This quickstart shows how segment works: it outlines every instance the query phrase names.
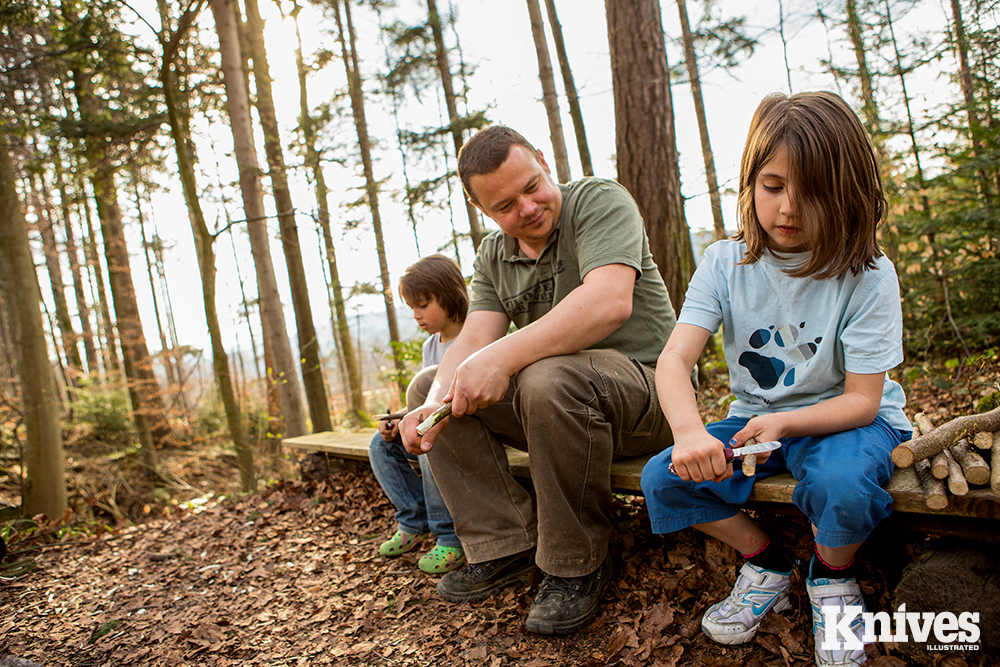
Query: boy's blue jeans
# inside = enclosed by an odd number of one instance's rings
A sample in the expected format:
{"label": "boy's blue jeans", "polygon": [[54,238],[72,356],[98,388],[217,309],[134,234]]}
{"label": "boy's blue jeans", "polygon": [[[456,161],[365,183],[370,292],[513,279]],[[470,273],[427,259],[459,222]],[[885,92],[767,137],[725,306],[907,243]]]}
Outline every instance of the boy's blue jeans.
{"label": "boy's blue jeans", "polygon": [[[911,433],[899,431],[878,416],[873,423],[864,427],[821,437],[786,438],[764,463],[758,463],[756,477],[745,477],[738,462],[734,467],[734,476],[719,483],[709,481],[698,483],[685,481],[668,471],[673,447],[662,452],[650,460],[643,470],[641,486],[645,496],[653,531],[657,533],[673,532],[689,526],[725,519],[735,515],[748,500],[755,480],[789,471],[798,481],[792,496],[792,503],[803,512],[817,529],[816,542],[828,547],[839,547],[863,542],[877,525],[891,513],[892,498],[883,488],[895,470],[890,457],[893,448],[910,437]],[[724,444],[750,421],[746,418],[733,417],[707,425],[709,433]]]}
{"label": "boy's blue jeans", "polygon": [[[417,457],[405,451],[401,439],[388,442],[376,431],[369,448],[370,462],[374,473],[384,492],[396,508],[395,517],[401,529],[412,534],[421,534],[429,531],[437,537],[437,544],[448,547],[460,547],[461,543],[455,533],[453,521],[435,482],[425,456]],[[421,472],[419,476],[411,465],[411,460],[418,460]]]}

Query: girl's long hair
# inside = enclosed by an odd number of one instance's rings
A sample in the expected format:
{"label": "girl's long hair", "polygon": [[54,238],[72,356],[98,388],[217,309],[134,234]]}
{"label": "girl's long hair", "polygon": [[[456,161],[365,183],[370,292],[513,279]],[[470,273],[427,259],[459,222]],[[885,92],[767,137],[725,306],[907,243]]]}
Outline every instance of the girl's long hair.
{"label": "girl's long hair", "polygon": [[738,200],[739,226],[735,239],[746,242],[747,252],[741,264],[754,264],[768,248],[768,238],[756,216],[754,195],[757,178],[762,169],[782,147],[786,150],[791,202],[807,238],[811,256],[807,263],[786,272],[792,276],[825,279],[874,268],[876,259],[882,255],[877,242],[877,232],[887,208],[874,150],[867,134],[858,117],[842,98],[832,92],[802,92],[788,97],[781,94],[770,95],[761,102],[753,117],[742,159]]}

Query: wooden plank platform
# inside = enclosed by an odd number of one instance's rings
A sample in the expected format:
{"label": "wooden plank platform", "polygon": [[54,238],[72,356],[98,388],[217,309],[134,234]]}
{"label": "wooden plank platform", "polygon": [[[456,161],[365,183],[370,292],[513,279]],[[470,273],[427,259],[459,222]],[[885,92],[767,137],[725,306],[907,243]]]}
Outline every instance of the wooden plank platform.
{"label": "wooden plank platform", "polygon": [[[948,506],[941,510],[932,510],[925,505],[919,483],[912,468],[901,468],[896,471],[886,488],[894,499],[893,512],[944,517],[961,517],[994,521],[1000,520],[1000,500],[987,488],[972,489],[966,496],[948,495]],[[283,440],[286,446],[299,450],[323,452],[337,457],[368,461],[368,448],[373,431],[357,432],[321,432]],[[790,504],[796,480],[788,473],[760,480],[755,484],[751,502],[765,504]],[[650,457],[637,457],[619,460],[613,463],[611,473],[612,488],[617,492],[641,496],[640,480],[642,468]],[[508,459],[514,476],[529,478],[528,453],[507,447]]]}

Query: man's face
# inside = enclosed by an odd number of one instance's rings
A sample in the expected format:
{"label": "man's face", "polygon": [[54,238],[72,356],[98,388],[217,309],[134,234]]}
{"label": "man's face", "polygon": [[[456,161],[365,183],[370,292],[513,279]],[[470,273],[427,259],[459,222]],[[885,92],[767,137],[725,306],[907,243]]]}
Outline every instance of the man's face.
{"label": "man's face", "polygon": [[530,257],[537,258],[555,229],[561,211],[562,195],[540,153],[536,153],[522,146],[514,145],[511,149],[506,159],[496,171],[486,174],[473,176],[468,180],[478,202],[477,206],[487,216],[496,222],[505,233],[517,239],[523,252]]}

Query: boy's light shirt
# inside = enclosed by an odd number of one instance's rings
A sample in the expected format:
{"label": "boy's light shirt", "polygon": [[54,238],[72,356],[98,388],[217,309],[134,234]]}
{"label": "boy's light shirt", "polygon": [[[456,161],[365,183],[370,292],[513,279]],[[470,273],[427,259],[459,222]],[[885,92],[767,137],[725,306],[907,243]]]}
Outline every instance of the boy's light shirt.
{"label": "boy's light shirt", "polygon": [[422,368],[426,368],[432,366],[440,364],[445,352],[455,339],[454,337],[446,343],[440,342],[440,331],[428,337],[422,344]]}
{"label": "boy's light shirt", "polygon": [[[729,416],[750,417],[761,413],[785,411],[812,405],[844,393],[845,370],[857,374],[872,374],[890,370],[902,362],[902,319],[898,280],[892,263],[884,256],[875,261],[877,269],[826,280],[789,277],[783,270],[804,263],[810,253],[765,253],[756,264],[738,265],[745,252],[745,244],[727,240],[711,244],[691,281],[678,322],[696,325],[714,333],[722,325],[724,348],[735,402],[730,406]],[[886,377],[879,414],[898,430],[913,430],[902,409],[906,400],[900,385]]]}

